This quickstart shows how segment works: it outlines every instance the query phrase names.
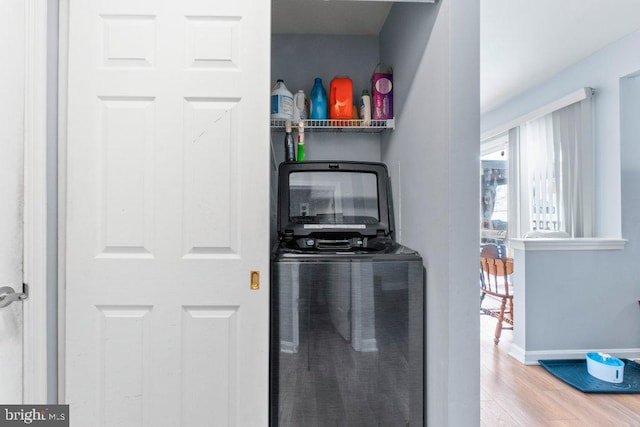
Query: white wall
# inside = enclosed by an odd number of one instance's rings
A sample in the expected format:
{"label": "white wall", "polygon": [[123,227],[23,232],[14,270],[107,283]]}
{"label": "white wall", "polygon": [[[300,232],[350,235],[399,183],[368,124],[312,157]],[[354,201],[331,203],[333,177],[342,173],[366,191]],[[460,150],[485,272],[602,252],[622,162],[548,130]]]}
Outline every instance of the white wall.
{"label": "white wall", "polygon": [[[24,161],[23,146],[24,136],[25,44],[25,6],[22,1],[14,0],[0,2],[0,50],[3,62],[0,73],[0,170],[0,286],[10,286],[20,292],[23,279],[22,269],[23,255],[23,208],[24,186],[23,173]],[[0,309],[0,361],[3,365],[0,369],[0,401],[9,404],[22,403],[23,389],[22,385],[23,333],[23,304],[19,302]]]}
{"label": "white wall", "polygon": [[[620,103],[621,113],[620,117],[621,153],[622,234],[622,236],[628,239],[620,273],[629,278],[631,283],[636,283],[637,297],[640,301],[640,281],[636,280],[640,275],[640,267],[636,262],[640,257],[640,146],[638,142],[640,138],[640,74],[636,73],[620,80]],[[640,37],[638,47],[640,49]]]}
{"label": "white wall", "polygon": [[[526,360],[582,357],[584,352],[596,350],[611,352],[623,357],[640,357],[637,351],[640,347],[640,287],[636,278],[640,272],[633,264],[638,262],[623,261],[632,253],[627,247],[624,251],[516,251],[514,260],[516,268],[514,279],[515,284],[525,283],[522,287],[517,287],[514,299],[515,309],[515,326],[514,343],[526,353]],[[636,270],[633,280],[628,276],[632,269]]]}
{"label": "white wall", "polygon": [[[625,357],[640,356],[640,262],[640,246],[637,241],[640,236],[640,128],[640,84],[634,75],[640,68],[640,31],[618,41],[564,70],[552,78],[521,94],[482,116],[482,130],[486,131],[584,86],[595,87],[594,105],[596,201],[595,218],[597,236],[629,239],[624,250],[604,251],[597,250],[577,251],[536,251],[516,256],[516,269],[527,267],[516,280],[525,280],[526,295],[517,303],[515,341],[520,342],[524,351],[550,356],[596,349],[622,352]],[[523,327],[522,318],[526,315],[526,330],[516,330]]]}
{"label": "white wall", "polygon": [[394,66],[394,94],[396,130],[382,137],[382,159],[389,167],[393,182],[397,224],[402,243],[417,250],[424,256],[427,273],[426,305],[427,309],[427,423],[431,426],[471,426],[479,424],[479,330],[477,274],[479,231],[479,46],[479,16],[478,1],[443,0],[433,5],[395,4],[380,35],[382,61]]}

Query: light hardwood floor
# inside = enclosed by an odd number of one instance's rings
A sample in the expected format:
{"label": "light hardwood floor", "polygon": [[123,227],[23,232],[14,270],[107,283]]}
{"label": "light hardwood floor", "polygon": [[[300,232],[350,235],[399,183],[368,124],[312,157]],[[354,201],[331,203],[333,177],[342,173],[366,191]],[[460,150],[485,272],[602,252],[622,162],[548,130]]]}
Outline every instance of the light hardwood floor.
{"label": "light hardwood floor", "polygon": [[640,394],[611,395],[607,394],[585,394],[560,381],[548,373],[541,366],[526,366],[518,362],[507,354],[513,335],[513,331],[503,331],[500,343],[497,347],[493,345],[493,334],[495,326],[495,319],[481,315],[481,426],[495,426],[573,426],[578,427],[599,426],[640,426]]}

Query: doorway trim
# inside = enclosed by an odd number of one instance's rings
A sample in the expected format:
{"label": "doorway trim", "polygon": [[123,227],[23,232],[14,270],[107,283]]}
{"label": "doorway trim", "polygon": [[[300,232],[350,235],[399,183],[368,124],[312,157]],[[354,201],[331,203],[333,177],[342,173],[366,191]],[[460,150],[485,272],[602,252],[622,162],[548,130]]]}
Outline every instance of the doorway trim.
{"label": "doorway trim", "polygon": [[47,2],[40,0],[25,0],[25,76],[24,107],[24,230],[23,279],[29,286],[29,297],[23,303],[23,403],[38,404],[47,402],[47,242],[47,40]]}

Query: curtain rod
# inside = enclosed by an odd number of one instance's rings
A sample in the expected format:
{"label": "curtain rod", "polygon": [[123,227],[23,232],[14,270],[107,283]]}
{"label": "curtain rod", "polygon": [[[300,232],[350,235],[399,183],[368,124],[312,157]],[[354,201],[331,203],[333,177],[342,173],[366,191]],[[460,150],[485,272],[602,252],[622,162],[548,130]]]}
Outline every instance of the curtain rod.
{"label": "curtain rod", "polygon": [[594,89],[589,87],[583,87],[555,101],[545,105],[535,110],[518,117],[481,134],[481,142],[489,139],[529,121],[533,120],[563,108],[577,102],[590,98],[594,93]]}

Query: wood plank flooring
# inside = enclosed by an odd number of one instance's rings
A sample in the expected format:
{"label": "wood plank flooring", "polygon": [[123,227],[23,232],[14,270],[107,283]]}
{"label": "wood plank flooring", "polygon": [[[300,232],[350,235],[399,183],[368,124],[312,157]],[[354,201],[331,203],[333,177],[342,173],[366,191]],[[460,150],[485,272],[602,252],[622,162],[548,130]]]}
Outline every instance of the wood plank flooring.
{"label": "wood plank flooring", "polygon": [[487,316],[481,316],[481,426],[517,426],[532,427],[539,426],[566,427],[640,426],[640,395],[631,395],[586,394],[579,391],[550,375],[541,366],[526,366],[507,355],[513,336],[512,331],[503,331],[501,341],[497,347],[493,345],[493,336],[496,320]]}

